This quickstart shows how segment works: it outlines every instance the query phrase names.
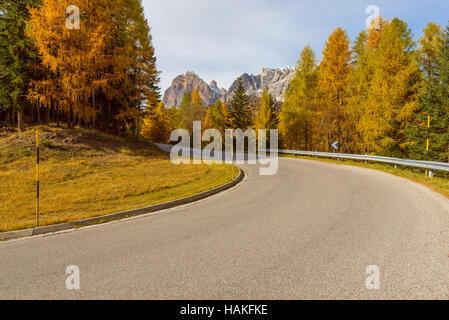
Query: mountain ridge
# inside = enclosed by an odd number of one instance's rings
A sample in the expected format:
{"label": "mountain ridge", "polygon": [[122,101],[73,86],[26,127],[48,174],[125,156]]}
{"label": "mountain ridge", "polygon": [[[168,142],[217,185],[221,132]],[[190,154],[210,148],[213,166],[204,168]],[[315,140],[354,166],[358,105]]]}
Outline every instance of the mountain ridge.
{"label": "mountain ridge", "polygon": [[291,67],[284,67],[282,68],[263,68],[261,74],[256,75],[244,73],[232,83],[228,90],[219,87],[216,81],[212,80],[210,84],[206,83],[202,78],[193,71],[188,71],[184,74],[179,75],[173,79],[171,86],[164,91],[163,101],[166,107],[174,106],[179,107],[186,92],[191,92],[197,87],[204,104],[209,105],[215,103],[217,100],[228,101],[232,98],[232,94],[237,86],[239,80],[241,79],[244,87],[248,96],[253,97],[260,97],[264,89],[268,90],[276,101],[283,102],[285,98],[285,94],[290,82],[295,75],[295,69]]}

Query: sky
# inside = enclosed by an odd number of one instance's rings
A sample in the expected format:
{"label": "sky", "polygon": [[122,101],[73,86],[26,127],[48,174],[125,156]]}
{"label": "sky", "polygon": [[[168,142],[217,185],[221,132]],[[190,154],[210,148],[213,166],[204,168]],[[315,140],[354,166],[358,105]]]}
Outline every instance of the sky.
{"label": "sky", "polygon": [[216,79],[218,86],[228,89],[232,82],[245,72],[251,74],[260,74],[263,67],[275,68],[295,65],[301,51],[306,45],[310,45],[320,58],[325,43],[332,31],[339,27],[347,31],[351,40],[355,40],[359,32],[366,28],[366,21],[374,11],[366,14],[367,6],[378,6],[380,15],[390,20],[395,17],[400,18],[408,23],[416,39],[420,37],[426,24],[431,21],[446,26],[449,21],[449,1],[444,0],[307,0],[141,0],[150,26],[157,59],[157,66],[161,73],[161,83],[162,93],[170,86],[173,78],[188,71],[193,71],[208,83]]}

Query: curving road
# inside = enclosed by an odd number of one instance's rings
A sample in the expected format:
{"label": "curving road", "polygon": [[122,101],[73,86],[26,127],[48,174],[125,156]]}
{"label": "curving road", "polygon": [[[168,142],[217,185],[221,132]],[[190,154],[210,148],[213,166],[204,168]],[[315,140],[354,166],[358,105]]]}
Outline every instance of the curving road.
{"label": "curving road", "polygon": [[[0,298],[36,299],[66,298],[213,299],[376,299],[389,298],[410,299],[449,299],[449,200],[416,183],[377,171],[319,162],[281,158],[278,175],[269,177],[258,176],[258,166],[244,166],[249,177],[234,189],[197,203],[169,210],[156,215],[135,218],[52,235],[0,243]],[[65,286],[67,265],[77,265],[81,272],[81,291],[68,291]],[[380,272],[380,290],[369,291],[365,288],[366,268],[370,265],[378,265]]]}

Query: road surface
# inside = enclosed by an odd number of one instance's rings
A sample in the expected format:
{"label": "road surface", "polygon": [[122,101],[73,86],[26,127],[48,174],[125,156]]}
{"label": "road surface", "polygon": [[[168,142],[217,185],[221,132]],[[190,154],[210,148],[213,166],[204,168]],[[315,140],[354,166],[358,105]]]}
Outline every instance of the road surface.
{"label": "road surface", "polygon": [[[378,171],[313,161],[281,158],[278,174],[274,176],[259,176],[258,166],[242,166],[249,176],[243,183],[231,190],[194,204],[168,210],[156,215],[135,218],[57,234],[0,243],[0,299],[7,299],[92,299],[385,299],[449,299],[449,200],[416,183]],[[67,265],[77,265],[80,271],[80,290],[66,290]],[[366,268],[371,265],[378,266],[380,273],[380,290],[367,290],[365,283],[367,277]]]}

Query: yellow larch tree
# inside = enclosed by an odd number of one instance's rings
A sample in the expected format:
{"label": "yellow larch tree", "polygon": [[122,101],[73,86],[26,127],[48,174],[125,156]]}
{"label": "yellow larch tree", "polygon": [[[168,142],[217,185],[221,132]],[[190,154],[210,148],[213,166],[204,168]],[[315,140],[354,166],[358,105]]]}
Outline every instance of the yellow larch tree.
{"label": "yellow larch tree", "polygon": [[346,150],[347,143],[351,138],[351,132],[348,132],[345,121],[345,111],[348,101],[348,87],[352,70],[351,63],[350,41],[346,32],[338,27],[331,35],[326,43],[323,53],[323,59],[320,65],[320,92],[322,96],[324,123],[327,130],[326,134],[328,151],[333,141],[340,141],[343,150]]}

